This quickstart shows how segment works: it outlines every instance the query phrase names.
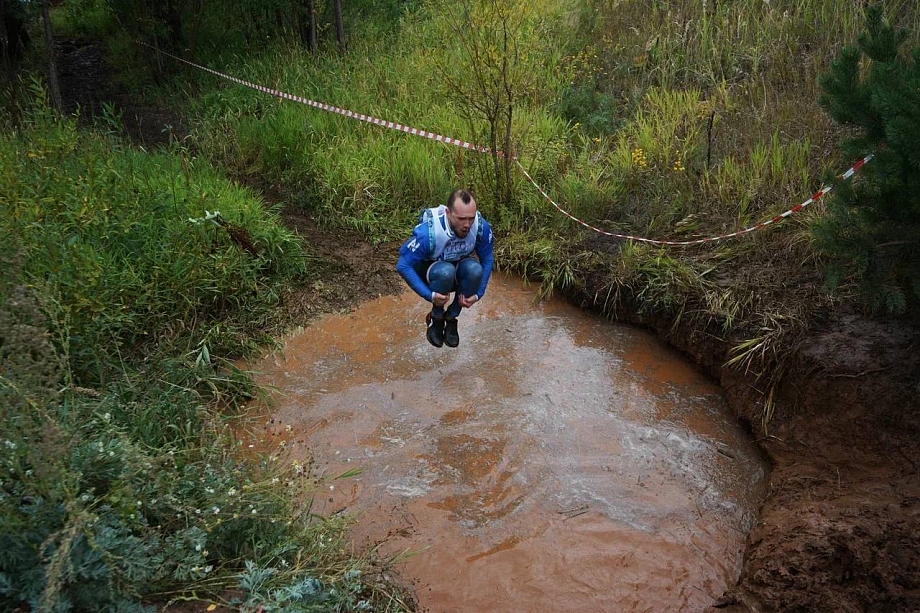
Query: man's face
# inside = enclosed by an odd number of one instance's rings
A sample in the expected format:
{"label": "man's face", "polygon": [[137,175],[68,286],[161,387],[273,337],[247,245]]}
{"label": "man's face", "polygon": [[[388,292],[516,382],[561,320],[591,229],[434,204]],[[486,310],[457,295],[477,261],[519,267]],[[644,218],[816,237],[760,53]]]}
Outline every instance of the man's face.
{"label": "man's face", "polygon": [[475,219],[476,211],[477,210],[475,200],[471,200],[469,204],[465,203],[458,197],[454,202],[452,211],[449,207],[446,214],[451,227],[458,238],[465,238],[468,234],[471,227]]}

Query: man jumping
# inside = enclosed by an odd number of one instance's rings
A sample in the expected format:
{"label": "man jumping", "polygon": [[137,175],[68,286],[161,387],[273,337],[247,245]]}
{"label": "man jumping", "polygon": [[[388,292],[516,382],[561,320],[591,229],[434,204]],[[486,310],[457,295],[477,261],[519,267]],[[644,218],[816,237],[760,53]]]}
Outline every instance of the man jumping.
{"label": "man jumping", "polygon": [[[469,191],[460,189],[451,193],[446,204],[424,211],[411,236],[400,249],[397,270],[415,292],[424,299],[432,303],[432,309],[426,319],[428,326],[426,335],[429,342],[437,348],[445,344],[452,348],[459,345],[457,318],[463,308],[469,308],[483,297],[492,272],[493,262],[493,239],[490,225],[477,211],[475,199]],[[451,293],[455,293],[454,299],[445,310]]]}

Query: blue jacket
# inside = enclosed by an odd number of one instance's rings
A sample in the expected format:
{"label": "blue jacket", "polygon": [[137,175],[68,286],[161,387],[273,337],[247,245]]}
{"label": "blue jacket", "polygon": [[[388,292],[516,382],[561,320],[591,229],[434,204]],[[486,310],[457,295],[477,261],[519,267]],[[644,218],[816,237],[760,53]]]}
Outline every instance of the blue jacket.
{"label": "blue jacket", "polygon": [[[415,292],[421,297],[430,302],[432,297],[432,291],[425,280],[421,275],[435,259],[433,252],[435,243],[431,221],[423,215],[421,221],[414,229],[412,234],[400,249],[397,270]],[[484,295],[493,269],[493,238],[491,228],[487,221],[477,213],[479,224],[474,249],[479,261],[483,268],[483,277],[476,294],[481,299]],[[446,225],[446,220],[442,215],[441,222]],[[438,223],[438,219],[434,218],[433,223]],[[450,232],[448,223],[446,229]]]}

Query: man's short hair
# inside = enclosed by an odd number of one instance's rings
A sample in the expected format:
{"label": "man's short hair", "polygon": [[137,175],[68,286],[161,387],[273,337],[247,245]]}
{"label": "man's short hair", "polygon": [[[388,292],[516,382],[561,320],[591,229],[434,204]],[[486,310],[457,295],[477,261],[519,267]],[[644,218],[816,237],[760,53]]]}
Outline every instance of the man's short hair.
{"label": "man's short hair", "polygon": [[457,189],[449,195],[447,202],[447,206],[449,210],[453,211],[455,202],[458,198],[462,200],[464,204],[469,204],[475,200],[471,192],[465,189]]}

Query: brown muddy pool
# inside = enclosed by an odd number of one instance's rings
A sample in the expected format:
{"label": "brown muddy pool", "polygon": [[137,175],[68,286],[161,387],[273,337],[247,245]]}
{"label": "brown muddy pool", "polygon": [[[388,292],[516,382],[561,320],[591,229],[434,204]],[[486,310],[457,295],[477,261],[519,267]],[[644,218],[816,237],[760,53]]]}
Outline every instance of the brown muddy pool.
{"label": "brown muddy pool", "polygon": [[358,546],[378,544],[383,557],[410,551],[396,566],[401,575],[414,583],[422,610],[438,613],[475,612],[700,611],[713,602],[739,575],[745,539],[760,503],[766,468],[750,440],[729,415],[719,388],[649,333],[609,322],[557,300],[536,302],[535,291],[514,278],[495,274],[485,299],[460,317],[461,347],[436,349],[425,342],[423,318],[428,306],[411,293],[375,299],[346,315],[331,315],[287,339],[282,351],[250,364],[261,382],[277,389],[264,427],[255,434],[260,444],[284,442],[295,460],[315,459],[318,469],[330,477],[358,468],[357,476],[326,482],[313,507],[319,513],[347,512],[357,518],[351,537]]}

